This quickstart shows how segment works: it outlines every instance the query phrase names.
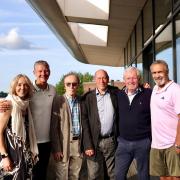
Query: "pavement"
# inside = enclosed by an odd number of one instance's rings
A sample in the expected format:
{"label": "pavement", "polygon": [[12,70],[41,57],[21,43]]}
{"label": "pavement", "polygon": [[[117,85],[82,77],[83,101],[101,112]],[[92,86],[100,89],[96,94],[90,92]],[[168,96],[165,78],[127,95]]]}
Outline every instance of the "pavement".
{"label": "pavement", "polygon": [[[129,169],[127,176],[127,180],[138,180],[137,175],[137,170],[136,161],[133,161]],[[51,156],[48,169],[47,178],[47,180],[55,180],[55,174],[53,166],[53,160]],[[84,158],[82,168],[80,174],[80,180],[88,180],[87,171],[86,161]],[[104,173],[102,171],[102,175],[101,179],[98,180],[108,180],[108,179],[105,175],[103,178]],[[159,178],[157,177],[151,177],[151,180],[159,180]]]}

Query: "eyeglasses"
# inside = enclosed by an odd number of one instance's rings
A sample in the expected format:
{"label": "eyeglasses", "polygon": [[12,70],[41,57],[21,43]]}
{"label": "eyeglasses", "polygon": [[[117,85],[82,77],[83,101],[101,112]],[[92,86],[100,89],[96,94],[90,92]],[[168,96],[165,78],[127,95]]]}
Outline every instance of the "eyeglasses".
{"label": "eyeglasses", "polygon": [[75,82],[73,83],[66,83],[64,84],[68,87],[72,87],[70,86],[74,87],[77,87],[78,85],[79,84]]}

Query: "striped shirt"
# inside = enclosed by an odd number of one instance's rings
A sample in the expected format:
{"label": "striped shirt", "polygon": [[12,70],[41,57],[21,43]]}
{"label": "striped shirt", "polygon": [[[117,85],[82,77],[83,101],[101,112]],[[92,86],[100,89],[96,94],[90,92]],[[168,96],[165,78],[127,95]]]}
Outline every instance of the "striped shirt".
{"label": "striped shirt", "polygon": [[100,120],[101,126],[101,135],[104,136],[102,135],[107,135],[112,133],[112,129],[114,120],[114,110],[111,99],[110,94],[107,90],[105,93],[106,94],[100,94],[98,90],[96,88],[96,94],[97,102],[98,112]]}
{"label": "striped shirt", "polygon": [[66,95],[66,99],[67,98],[71,113],[72,127],[73,136],[75,137],[80,135],[80,113],[79,106],[79,102],[77,98],[73,98]]}

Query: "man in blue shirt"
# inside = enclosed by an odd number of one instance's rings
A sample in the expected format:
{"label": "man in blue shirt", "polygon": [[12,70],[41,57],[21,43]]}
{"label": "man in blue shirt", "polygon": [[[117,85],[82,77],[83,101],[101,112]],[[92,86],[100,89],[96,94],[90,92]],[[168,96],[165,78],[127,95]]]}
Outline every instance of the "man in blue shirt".
{"label": "man in blue shirt", "polygon": [[97,180],[101,179],[103,163],[104,160],[106,165],[107,170],[107,174],[110,180],[114,180],[114,171],[115,161],[114,157],[116,145],[115,139],[116,129],[117,111],[118,113],[117,106],[117,100],[116,93],[117,89],[114,87],[108,86],[109,78],[108,73],[104,70],[98,70],[95,74],[96,89],[93,90],[84,95],[82,110],[82,115],[83,137],[83,146],[85,154],[87,158],[88,178],[90,180]]}

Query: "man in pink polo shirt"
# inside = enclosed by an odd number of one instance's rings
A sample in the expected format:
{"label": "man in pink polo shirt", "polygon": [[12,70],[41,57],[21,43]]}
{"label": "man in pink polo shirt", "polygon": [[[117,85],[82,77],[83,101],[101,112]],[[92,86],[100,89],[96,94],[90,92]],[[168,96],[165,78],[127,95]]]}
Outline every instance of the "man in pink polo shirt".
{"label": "man in pink polo shirt", "polygon": [[154,176],[160,176],[160,180],[174,180],[180,179],[180,86],[171,80],[169,80],[168,72],[169,72],[168,66],[166,62],[162,60],[156,60],[150,67],[151,73],[154,80],[156,84],[153,90],[151,98],[151,112],[152,134],[152,142],[150,156],[150,174]]}

